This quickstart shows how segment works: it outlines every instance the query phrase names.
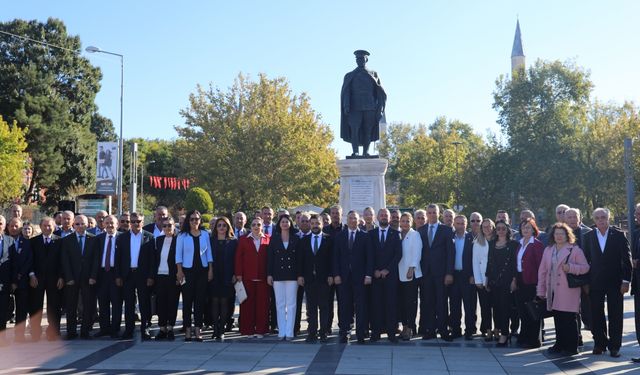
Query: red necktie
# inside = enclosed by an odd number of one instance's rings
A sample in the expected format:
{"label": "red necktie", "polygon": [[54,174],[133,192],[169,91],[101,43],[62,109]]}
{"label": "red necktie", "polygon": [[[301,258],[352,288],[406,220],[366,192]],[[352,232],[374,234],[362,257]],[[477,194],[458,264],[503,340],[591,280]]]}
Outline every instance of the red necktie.
{"label": "red necktie", "polygon": [[105,271],[108,272],[109,272],[111,267],[110,262],[111,254],[112,240],[112,236],[108,236],[107,248],[105,260]]}

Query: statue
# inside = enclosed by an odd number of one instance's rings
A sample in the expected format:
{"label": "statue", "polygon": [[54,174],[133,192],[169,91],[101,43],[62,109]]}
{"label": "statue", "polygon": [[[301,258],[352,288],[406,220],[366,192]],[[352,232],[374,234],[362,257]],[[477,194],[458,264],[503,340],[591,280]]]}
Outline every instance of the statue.
{"label": "statue", "polygon": [[365,67],[368,60],[369,52],[362,50],[358,50],[353,53],[356,57],[357,68],[345,75],[341,92],[341,138],[345,141],[351,143],[353,152],[351,158],[359,158],[359,146],[363,147],[362,157],[370,157],[369,152],[370,143],[379,139],[379,123],[385,112],[386,94],[381,85],[380,79],[375,71],[369,70]]}

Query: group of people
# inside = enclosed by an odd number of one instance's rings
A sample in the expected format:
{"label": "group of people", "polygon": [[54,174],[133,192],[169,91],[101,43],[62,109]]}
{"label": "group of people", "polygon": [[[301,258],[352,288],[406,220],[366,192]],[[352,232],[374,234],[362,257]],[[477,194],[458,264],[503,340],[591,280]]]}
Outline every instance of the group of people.
{"label": "group of people", "polygon": [[[68,211],[40,220],[40,235],[26,228],[15,205],[8,221],[0,215],[0,326],[0,344],[7,345],[5,333],[10,293],[15,297],[15,341],[24,341],[28,316],[32,341],[40,339],[45,294],[47,299],[47,339],[54,340],[60,336],[60,321],[63,310],[67,319],[66,339],[76,339],[79,321],[81,338],[105,337],[133,339],[139,307],[141,340],[149,340],[153,309],[158,317],[156,340],[173,339],[180,294],[185,341],[203,341],[203,327],[212,326],[214,339],[222,339],[231,326],[237,297],[240,303],[239,334],[260,338],[275,331],[282,340],[289,340],[300,334],[301,303],[306,302],[307,342],[325,341],[332,330],[336,298],[339,342],[348,343],[354,326],[357,343],[377,342],[384,334],[391,343],[416,337],[471,340],[478,334],[498,347],[512,345],[512,337],[517,337],[517,346],[532,348],[541,347],[545,317],[553,317],[557,342],[548,349],[551,354],[570,355],[578,353],[582,323],[593,333],[595,355],[608,351],[612,357],[618,357],[622,339],[623,295],[628,292],[638,264],[640,236],[636,230],[629,241],[624,231],[610,225],[610,212],[604,208],[593,210],[594,227],[582,225],[580,211],[561,204],[556,209],[557,222],[541,232],[530,209],[521,211],[519,224],[512,227],[507,213],[499,210],[494,221],[475,212],[467,217],[446,209],[441,216],[438,204],[413,213],[367,207],[363,212],[349,211],[344,225],[342,207],[332,206],[328,213],[290,213],[263,207],[250,220],[240,211],[231,220],[224,216],[214,217],[205,231],[200,211],[188,211],[177,226],[166,207],[157,207],[153,222],[143,227],[144,218],[139,212],[115,216],[102,211],[95,216],[96,226],[88,229],[88,217]],[[91,335],[97,314],[99,331]],[[126,326],[121,334],[122,307]],[[608,329],[605,318],[605,300],[608,307]],[[636,209],[636,219],[640,221],[640,204]]]}

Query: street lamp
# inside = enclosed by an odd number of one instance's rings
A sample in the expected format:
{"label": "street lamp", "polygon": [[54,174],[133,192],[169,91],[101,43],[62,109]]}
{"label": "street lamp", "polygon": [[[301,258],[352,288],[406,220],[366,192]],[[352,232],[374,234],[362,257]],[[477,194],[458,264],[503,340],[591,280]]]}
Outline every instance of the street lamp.
{"label": "street lamp", "polygon": [[[141,211],[144,215],[144,189],[143,191],[144,183],[144,163],[141,163],[141,175],[140,192],[141,198],[140,209],[140,213]],[[153,164],[157,162],[154,160],[150,160],[147,164]]]}
{"label": "street lamp", "polygon": [[456,157],[455,156],[456,166],[456,211],[461,211],[460,200],[460,194],[459,179],[458,158],[458,146],[462,144],[463,143],[459,141],[455,141],[451,144],[455,145]]}
{"label": "street lamp", "polygon": [[120,57],[121,67],[121,77],[120,100],[120,122],[119,145],[119,154],[118,171],[116,193],[118,196],[118,212],[121,216],[123,212],[123,193],[122,189],[123,181],[123,150],[124,146],[123,133],[123,97],[124,65],[124,57],[122,54],[101,50],[100,48],[93,46],[88,46],[84,51],[91,53],[102,53]]}

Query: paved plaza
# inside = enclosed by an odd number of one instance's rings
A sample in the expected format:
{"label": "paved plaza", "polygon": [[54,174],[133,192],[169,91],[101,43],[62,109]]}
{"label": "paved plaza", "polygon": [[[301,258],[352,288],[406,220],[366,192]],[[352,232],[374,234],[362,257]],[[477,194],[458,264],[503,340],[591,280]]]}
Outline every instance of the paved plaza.
{"label": "paved plaza", "polygon": [[372,375],[379,374],[617,374],[640,373],[640,366],[631,362],[630,357],[640,355],[634,331],[633,297],[626,296],[625,304],[624,339],[620,358],[591,355],[592,343],[590,332],[583,331],[585,346],[581,348],[581,354],[570,358],[554,358],[546,356],[545,349],[553,343],[554,331],[552,318],[546,320],[546,341],[543,348],[531,350],[512,348],[496,348],[478,336],[471,341],[460,339],[447,343],[437,339],[425,341],[418,338],[397,344],[386,343],[384,339],[379,342],[360,345],[356,343],[338,344],[335,336],[324,344],[306,344],[304,335],[292,342],[278,341],[276,336],[268,336],[261,340],[240,337],[235,330],[222,342],[206,341],[202,343],[192,342],[185,343],[181,334],[172,342],[115,341],[106,339],[81,340],[16,344],[0,349],[0,374],[78,374],[167,374],[242,373],[287,374],[291,373]]}

